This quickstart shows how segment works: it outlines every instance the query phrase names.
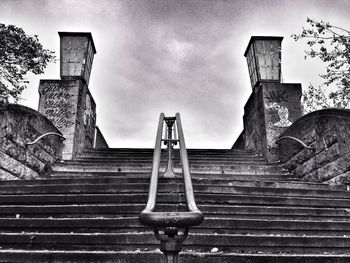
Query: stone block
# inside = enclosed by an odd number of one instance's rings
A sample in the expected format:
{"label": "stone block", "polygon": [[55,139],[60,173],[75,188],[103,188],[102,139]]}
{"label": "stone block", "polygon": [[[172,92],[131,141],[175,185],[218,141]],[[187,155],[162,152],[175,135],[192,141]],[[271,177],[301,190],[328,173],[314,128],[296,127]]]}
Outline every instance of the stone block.
{"label": "stone block", "polygon": [[329,180],[333,178],[350,170],[350,154],[348,154],[329,162],[329,163],[310,173],[309,173],[303,177],[303,181],[322,182],[328,181]]}
{"label": "stone block", "polygon": [[327,109],[310,113],[299,119],[290,126],[280,137],[290,136],[302,140],[305,144],[314,148],[315,150],[304,149],[300,144],[292,140],[287,139],[280,142],[278,153],[279,159],[283,164],[284,167],[294,172],[296,176],[302,178],[307,181],[325,181],[337,176],[347,171],[349,168],[347,164],[348,160],[347,157],[350,151],[349,147],[350,139],[350,112],[345,110],[335,109]]}
{"label": "stone block", "polygon": [[99,126],[96,126],[95,133],[95,137],[94,148],[109,148],[109,147],[106,140],[105,139],[102,133],[98,127]]}
{"label": "stone block", "polygon": [[18,145],[5,138],[2,138],[1,141],[1,146],[0,146],[2,151],[11,157],[22,163],[22,164],[30,166],[32,169],[38,172],[43,171],[45,168],[45,163],[42,162],[32,155],[28,149],[27,148],[29,147],[21,147]]}
{"label": "stone block", "polygon": [[245,149],[252,150],[266,157],[269,162],[278,162],[278,146],[275,142],[283,131],[301,116],[301,106],[300,102],[301,92],[301,84],[270,83],[261,83],[260,86],[254,87],[253,91],[245,106],[244,127]]}
{"label": "stone block", "polygon": [[9,104],[0,106],[0,156],[1,160],[0,165],[2,172],[1,178],[8,178],[17,177],[23,179],[36,178],[40,176],[44,176],[50,171],[52,164],[61,159],[62,143],[62,139],[56,136],[46,136],[37,143],[33,145],[27,145],[28,142],[32,142],[40,136],[48,132],[54,132],[60,134],[59,130],[44,116],[38,112],[20,105]]}
{"label": "stone block", "polygon": [[91,72],[93,60],[96,51],[91,33],[77,32],[59,32],[60,40],[60,75],[62,79],[67,78],[76,78],[83,79],[88,85]]}
{"label": "stone block", "polygon": [[6,171],[1,168],[0,169],[0,180],[16,180],[21,179],[17,177],[7,171]]}
{"label": "stone block", "polygon": [[[321,153],[322,151],[326,150],[338,142],[337,138],[336,127],[332,128],[327,132],[329,133],[324,135],[324,137],[316,141],[308,141],[307,145],[313,147],[315,150],[304,148],[298,143],[292,140],[288,139],[280,145],[279,150],[279,157],[285,168],[289,170],[294,170],[298,166],[302,164]],[[343,152],[341,149],[340,144],[337,144],[337,149],[339,154]]]}
{"label": "stone block", "polygon": [[350,185],[350,171],[348,171],[344,173],[334,177],[326,182],[327,184],[332,185]]}
{"label": "stone block", "polygon": [[62,80],[41,80],[39,88],[40,97],[39,104],[39,111],[54,123],[54,124],[61,132],[66,139],[64,143],[63,155],[63,159],[72,159],[79,153],[83,152],[87,148],[92,148],[94,144],[95,129],[96,123],[96,105],[89,91],[87,86],[82,79],[64,79]]}
{"label": "stone block", "polygon": [[335,144],[331,146],[331,147],[324,150],[315,155],[313,155],[310,159],[298,166],[293,170],[292,171],[297,177],[301,178],[305,176],[313,171],[318,169],[327,164],[340,157],[341,156],[339,150],[338,144]]}
{"label": "stone block", "polygon": [[39,174],[30,168],[26,166],[25,165],[4,153],[0,151],[0,166],[4,169],[9,172],[13,175],[21,179],[31,179],[38,178]]}

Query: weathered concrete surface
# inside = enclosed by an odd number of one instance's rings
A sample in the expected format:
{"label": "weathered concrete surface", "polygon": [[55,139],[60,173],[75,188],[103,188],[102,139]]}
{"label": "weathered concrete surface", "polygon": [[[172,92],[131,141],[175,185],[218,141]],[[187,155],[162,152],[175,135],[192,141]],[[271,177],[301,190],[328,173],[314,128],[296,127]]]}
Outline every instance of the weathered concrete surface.
{"label": "weathered concrete surface", "polygon": [[261,83],[260,86],[254,88],[253,92],[245,106],[244,127],[245,149],[252,150],[266,157],[269,162],[275,162],[278,160],[276,140],[283,131],[302,115],[300,99],[301,97],[301,84],[272,83]]}
{"label": "weathered concrete surface", "polygon": [[288,139],[282,140],[278,149],[278,154],[279,158],[286,168],[293,172],[294,175],[306,181],[324,182],[330,180],[329,183],[334,184],[340,184],[348,181],[347,176],[350,169],[350,111],[337,109],[327,109],[310,113],[304,116],[291,125],[281,136],[291,136],[301,140],[315,149],[309,149],[303,148],[298,142]]}
{"label": "weathered concrete surface", "polygon": [[236,140],[233,146],[232,145],[232,149],[245,149],[245,133],[246,132],[242,131],[238,138]]}
{"label": "weathered concrete surface", "polygon": [[109,148],[108,144],[99,128],[98,127],[97,125],[95,128],[95,135],[94,148]]}
{"label": "weathered concrete surface", "polygon": [[39,87],[40,100],[39,101],[39,111],[47,117],[62,133],[66,139],[64,143],[63,155],[63,159],[72,159],[77,153],[81,153],[84,149],[93,147],[94,143],[96,116],[96,105],[91,95],[87,86],[82,79],[65,79],[63,80],[41,80]]}
{"label": "weathered concrete surface", "polygon": [[328,183],[331,185],[350,185],[350,171],[349,171],[347,172],[346,172],[340,175],[336,176],[327,182]]}
{"label": "weathered concrete surface", "polygon": [[94,146],[95,129],[96,119],[96,105],[88,88],[89,79],[94,55],[96,52],[92,38],[91,33],[71,32],[60,32],[61,48],[60,59],[60,72],[61,80],[41,80],[39,86],[39,92],[40,96],[39,105],[39,111],[47,117],[62,133],[66,139],[63,151],[63,159],[71,159],[86,149]]}
{"label": "weathered concrete surface", "polygon": [[244,55],[247,59],[248,68],[251,82],[253,88],[252,93],[244,108],[244,115],[243,119],[244,125],[244,130],[233,145],[232,149],[243,149],[251,150],[265,157],[269,163],[273,163],[278,161],[277,146],[275,142],[281,133],[296,120],[302,116],[301,105],[300,101],[302,93],[301,88],[301,84],[293,84],[281,83],[281,42],[284,37],[260,36],[255,36],[251,38],[246,51]]}
{"label": "weathered concrete surface", "polygon": [[29,108],[20,105],[9,104],[5,105],[0,105],[0,179],[30,179],[45,175],[50,172],[52,164],[61,159],[61,153],[63,144],[62,139],[56,136],[49,136],[44,138],[34,145],[26,145],[26,143],[33,141],[41,135],[48,132],[53,132],[60,133],[58,129],[43,115]]}
{"label": "weathered concrete surface", "polygon": [[91,33],[85,32],[59,32],[60,40],[60,75],[62,79],[69,78],[74,78],[83,79],[88,86],[93,61],[96,51],[92,37]]}
{"label": "weathered concrete surface", "polygon": [[266,143],[266,132],[264,120],[263,99],[263,92],[259,87],[255,87],[244,108],[244,112],[245,112],[243,117],[244,127],[245,149],[254,151],[265,156],[267,146]]}
{"label": "weathered concrete surface", "polygon": [[[162,262],[158,241],[154,236],[152,229],[144,227],[140,224],[138,216],[147,200],[149,185],[149,173],[119,173],[116,168],[123,166],[143,165],[146,156],[148,163],[152,164],[152,149],[131,149],[89,149],[77,159],[60,163],[68,173],[60,173],[55,165],[54,171],[49,179],[3,182],[0,186],[0,234],[1,240],[0,257],[4,262],[17,262],[26,257],[26,262],[139,262]],[[273,179],[275,173],[269,173],[265,178],[246,175],[238,179],[234,174],[213,173],[205,174],[192,173],[193,188],[198,207],[207,217],[201,226],[191,228],[188,239],[184,243],[184,249],[179,258],[179,262],[259,262],[312,263],[349,262],[350,237],[349,204],[350,194],[345,186],[332,186],[321,184],[290,181],[286,182],[279,165],[262,164],[259,157],[249,151],[237,150],[223,150],[193,149],[189,151],[190,164],[197,168],[217,165],[219,163],[225,166],[229,160],[242,166],[236,170],[247,171],[246,164],[254,160],[256,166],[280,169],[279,179]],[[159,178],[157,205],[157,211],[187,211],[186,199],[183,188],[183,177]],[[106,167],[112,167],[115,172],[104,172]],[[96,173],[90,174],[90,167],[96,167]],[[177,151],[175,161],[180,158]]]}

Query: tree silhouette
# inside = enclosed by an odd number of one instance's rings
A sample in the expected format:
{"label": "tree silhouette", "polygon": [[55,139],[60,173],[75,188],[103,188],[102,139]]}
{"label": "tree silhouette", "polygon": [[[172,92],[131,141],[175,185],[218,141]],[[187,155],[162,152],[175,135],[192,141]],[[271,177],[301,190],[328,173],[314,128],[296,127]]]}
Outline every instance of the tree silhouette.
{"label": "tree silhouette", "polygon": [[17,102],[28,81],[25,80],[25,75],[30,72],[37,74],[42,74],[48,62],[53,62],[55,58],[54,52],[43,48],[43,47],[39,42],[37,35],[31,36],[26,34],[23,29],[13,25],[8,25],[0,24],[0,103],[8,103],[11,97],[16,102]]}
{"label": "tree silhouette", "polygon": [[[304,94],[304,101],[309,109],[332,107],[341,108],[350,108],[350,31],[341,27],[335,26],[323,21],[317,21],[313,19],[307,18],[308,28],[303,28],[302,33],[291,35],[297,41],[301,39],[307,39],[307,44],[310,49],[306,51],[306,57],[317,58],[326,63],[326,73],[320,75],[324,80],[324,87],[315,88],[314,86],[310,85],[309,89]],[[328,86],[336,87],[331,90],[326,91]]]}

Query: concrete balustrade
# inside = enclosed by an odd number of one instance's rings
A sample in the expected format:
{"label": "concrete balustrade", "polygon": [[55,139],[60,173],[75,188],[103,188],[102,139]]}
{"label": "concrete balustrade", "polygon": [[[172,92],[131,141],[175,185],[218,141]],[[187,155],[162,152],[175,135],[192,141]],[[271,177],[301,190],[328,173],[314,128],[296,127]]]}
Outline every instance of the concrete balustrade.
{"label": "concrete balustrade", "polygon": [[38,112],[24,106],[12,104],[0,105],[0,179],[27,179],[36,178],[40,176],[44,176],[51,171],[51,167],[56,161],[61,159],[63,143],[62,139],[56,136],[48,136],[42,139],[33,145],[27,145],[27,143],[33,141],[40,136],[48,132],[53,132],[61,134],[59,130],[43,115]]}
{"label": "concrete balustrade", "polygon": [[307,145],[313,147],[313,149],[306,149],[294,140],[286,139],[281,141],[278,150],[278,156],[283,166],[289,170],[297,177],[304,181],[323,182],[327,182],[331,184],[336,184],[349,183],[350,173],[350,149],[349,145],[350,141],[350,111],[339,109],[326,109],[313,112],[302,117],[296,121],[282,133],[280,137],[287,136],[291,136],[301,140]]}

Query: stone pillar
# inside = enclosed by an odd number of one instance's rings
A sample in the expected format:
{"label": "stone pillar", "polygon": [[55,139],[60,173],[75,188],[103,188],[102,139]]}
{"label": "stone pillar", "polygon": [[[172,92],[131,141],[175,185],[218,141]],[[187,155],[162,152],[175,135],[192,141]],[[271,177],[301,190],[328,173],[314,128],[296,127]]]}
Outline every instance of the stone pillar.
{"label": "stone pillar", "polygon": [[40,96],[39,103],[39,111],[52,121],[55,126],[60,130],[66,139],[64,142],[63,159],[71,159],[87,148],[92,148],[94,144],[94,137],[96,121],[96,105],[88,88],[89,81],[94,54],[96,53],[91,34],[89,33],[74,33],[60,32],[61,43],[60,66],[60,72],[61,80],[40,80],[39,91]]}
{"label": "stone pillar", "polygon": [[274,162],[278,160],[276,141],[280,134],[296,120],[302,116],[300,99],[302,94],[301,88],[301,84],[291,84],[281,83],[281,68],[280,64],[281,58],[281,37],[252,37],[245,53],[247,60],[252,87],[253,91],[244,108],[244,130],[245,148],[256,152],[267,158],[268,162]]}

